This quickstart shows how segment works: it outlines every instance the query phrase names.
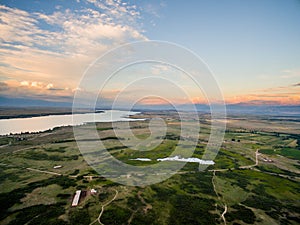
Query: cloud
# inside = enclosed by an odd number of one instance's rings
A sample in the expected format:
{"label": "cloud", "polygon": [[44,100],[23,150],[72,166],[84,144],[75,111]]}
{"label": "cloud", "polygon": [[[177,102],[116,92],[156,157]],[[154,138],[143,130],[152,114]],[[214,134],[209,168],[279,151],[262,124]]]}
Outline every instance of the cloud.
{"label": "cloud", "polygon": [[283,70],[282,72],[283,74],[279,77],[286,79],[294,78],[299,77],[300,77],[300,71],[294,70],[290,70],[286,69],[288,70]]}
{"label": "cloud", "polygon": [[157,75],[161,74],[161,73],[169,71],[173,71],[174,69],[170,66],[163,64],[155,64],[157,65],[153,65],[151,69],[152,74]]}
{"label": "cloud", "polygon": [[50,84],[34,81],[25,81],[19,82],[14,80],[10,80],[5,82],[0,82],[0,96],[9,97],[19,97],[35,99],[40,99],[58,101],[63,98],[64,99],[72,99],[73,97],[74,92],[70,89],[66,88],[57,88]]}
{"label": "cloud", "polygon": [[274,101],[278,102],[278,104],[287,105],[299,105],[300,103],[300,98],[299,91],[296,87],[300,86],[300,82],[298,84],[268,88],[265,89],[255,90],[246,94],[238,96],[226,96],[226,101],[229,103],[250,102],[248,101],[259,101],[263,102]]}
{"label": "cloud", "polygon": [[158,4],[152,3],[150,1],[145,4],[144,4],[143,8],[145,12],[156,18],[160,18],[161,17],[160,12],[161,8],[163,8],[167,5],[166,4],[165,2],[162,2]]}
{"label": "cloud", "polygon": [[[0,25],[0,73],[1,77],[9,77],[9,79],[19,82],[18,85],[10,85],[10,90],[15,89],[20,89],[19,95],[26,91],[26,95],[33,92],[29,90],[29,86],[36,88],[43,91],[47,90],[52,93],[65,90],[65,85],[71,90],[77,87],[79,81],[87,66],[95,59],[114,47],[127,42],[147,39],[144,35],[142,30],[138,25],[140,14],[135,5],[125,4],[120,1],[106,1],[86,0],[86,8],[79,8],[75,10],[68,9],[64,10],[58,7],[52,12],[47,14],[41,11],[31,12],[31,13],[15,8],[11,8],[4,5],[0,5],[0,12],[1,16]],[[39,89],[41,85],[43,88]]]}
{"label": "cloud", "polygon": [[53,88],[53,84],[51,83],[50,83],[45,87],[48,89],[49,89]]}
{"label": "cloud", "polygon": [[126,21],[134,22],[135,24],[136,20],[136,19],[140,18],[140,13],[141,12],[137,11],[137,6],[135,5],[131,5],[125,2],[120,1],[108,0],[101,1],[97,0],[88,0],[86,1],[91,3],[99,9],[111,15],[112,19],[119,24],[123,24],[125,22],[124,19],[126,19]]}
{"label": "cloud", "polygon": [[4,82],[0,82],[0,93],[3,91],[7,91],[9,89],[7,84]]}

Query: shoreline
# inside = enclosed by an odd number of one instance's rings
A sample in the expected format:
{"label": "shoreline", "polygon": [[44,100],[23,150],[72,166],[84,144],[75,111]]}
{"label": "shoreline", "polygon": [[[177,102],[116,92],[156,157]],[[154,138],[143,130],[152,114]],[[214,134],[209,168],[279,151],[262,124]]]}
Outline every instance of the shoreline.
{"label": "shoreline", "polygon": [[[125,114],[120,111],[116,111],[109,115],[109,111],[98,110],[91,112],[87,112],[67,113],[60,112],[53,115],[53,113],[48,113],[48,115],[42,115],[31,117],[24,115],[21,117],[8,119],[4,119],[0,120],[0,126],[3,126],[3,130],[0,132],[0,136],[20,135],[25,134],[32,134],[50,131],[62,127],[66,127],[70,126],[73,127],[91,123],[113,122],[132,121],[144,120],[145,119],[133,118],[130,117],[140,112],[135,112],[135,114],[131,114],[128,112]],[[40,126],[40,122],[42,122]],[[28,129],[25,127],[29,127]]]}
{"label": "shoreline", "polygon": [[13,115],[0,115],[0,120],[11,119],[20,119],[29,118],[40,117],[49,116],[66,115],[79,114],[96,113],[103,113],[106,111],[102,110],[98,110],[94,111],[84,111],[80,112],[80,111],[75,113],[71,111],[61,112],[52,112],[46,113],[48,112],[38,113],[25,114]]}

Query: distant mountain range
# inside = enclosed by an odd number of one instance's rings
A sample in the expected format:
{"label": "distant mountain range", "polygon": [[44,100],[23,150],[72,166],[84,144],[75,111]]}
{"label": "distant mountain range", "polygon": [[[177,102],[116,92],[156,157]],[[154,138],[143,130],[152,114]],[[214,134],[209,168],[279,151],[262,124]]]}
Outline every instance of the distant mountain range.
{"label": "distant mountain range", "polygon": [[[262,105],[254,104],[241,103],[237,104],[227,104],[226,106],[226,110],[227,114],[231,114],[232,115],[236,114],[253,115],[262,115],[285,116],[299,116],[300,118],[300,105],[268,105],[264,104]],[[187,111],[193,110],[195,106],[197,111],[206,113],[210,112],[210,108],[209,105],[201,104],[195,104],[194,107],[191,105],[179,105],[177,109]],[[141,110],[175,110],[175,108],[168,105],[151,106],[147,105],[148,106],[138,106],[134,107],[134,110],[140,111]],[[218,107],[214,108],[218,111]],[[214,105],[217,106],[219,105]]]}
{"label": "distant mountain range", "polygon": [[226,106],[227,112],[229,114],[243,114],[250,115],[250,114],[254,115],[258,114],[269,115],[273,115],[296,116],[300,116],[300,105],[269,105],[265,104],[261,105],[255,104],[240,103],[238,104],[231,104]]}
{"label": "distant mountain range", "polygon": [[1,97],[0,95],[0,106],[3,107],[72,107],[72,102],[58,102],[43,100],[27,98],[15,98]]}
{"label": "distant mountain range", "polygon": [[280,103],[276,101],[272,101],[260,100],[251,100],[251,101],[236,103],[237,104],[233,104],[231,105],[247,106],[256,106],[267,105],[271,106],[271,105],[275,106],[278,105],[276,106],[280,105]]}
{"label": "distant mountain range", "polygon": [[[226,109],[228,114],[250,114],[277,115],[281,115],[300,116],[300,105],[280,105],[276,102],[270,101],[266,101],[254,100],[256,101],[243,102],[235,104],[227,104]],[[0,97],[0,107],[72,107],[72,101],[58,102],[26,98],[16,98]],[[156,111],[159,110],[176,110],[174,106],[168,105],[136,105],[132,108],[131,108],[125,104],[124,105],[116,108],[116,109],[131,110],[139,111],[150,110]],[[197,104],[193,105],[189,104],[182,104],[176,106],[178,110],[189,111],[194,109],[194,107],[201,112],[209,112],[210,110],[209,105],[203,104]],[[100,109],[111,109],[111,105],[107,104],[108,105],[98,105],[97,108]]]}

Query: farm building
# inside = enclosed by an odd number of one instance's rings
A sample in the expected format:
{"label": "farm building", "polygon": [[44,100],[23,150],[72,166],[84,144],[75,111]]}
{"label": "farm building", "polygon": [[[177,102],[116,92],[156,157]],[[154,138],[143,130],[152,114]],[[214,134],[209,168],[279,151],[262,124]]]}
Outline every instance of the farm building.
{"label": "farm building", "polygon": [[80,199],[81,191],[82,190],[77,190],[73,199],[72,204],[73,207],[78,205]]}

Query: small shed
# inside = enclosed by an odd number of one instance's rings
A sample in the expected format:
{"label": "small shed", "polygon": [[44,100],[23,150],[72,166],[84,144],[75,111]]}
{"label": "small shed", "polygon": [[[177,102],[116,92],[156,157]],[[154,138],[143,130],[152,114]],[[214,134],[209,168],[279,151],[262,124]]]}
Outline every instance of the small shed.
{"label": "small shed", "polygon": [[62,165],[57,165],[53,167],[53,169],[57,169],[62,168]]}

